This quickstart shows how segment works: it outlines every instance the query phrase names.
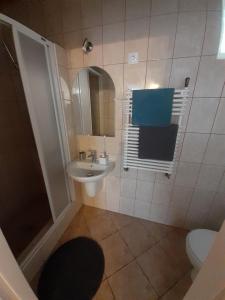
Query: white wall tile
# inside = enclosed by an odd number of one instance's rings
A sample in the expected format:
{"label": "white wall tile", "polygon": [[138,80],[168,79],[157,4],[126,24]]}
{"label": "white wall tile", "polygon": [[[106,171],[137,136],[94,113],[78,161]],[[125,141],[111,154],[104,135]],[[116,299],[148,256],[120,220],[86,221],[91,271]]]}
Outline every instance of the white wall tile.
{"label": "white wall tile", "polygon": [[129,215],[133,216],[134,207],[134,203],[135,199],[133,198],[120,197],[120,205],[119,212]]}
{"label": "white wall tile", "polygon": [[119,211],[120,201],[120,178],[112,176],[106,178],[106,209],[110,210],[111,211]]}
{"label": "white wall tile", "polygon": [[153,198],[153,203],[162,204],[168,204],[170,201],[172,189],[172,186],[169,184],[160,183],[156,182],[154,187]]}
{"label": "white wall tile", "polygon": [[215,195],[215,192],[196,189],[193,195],[191,204],[188,211],[187,216],[187,221],[186,221],[189,228],[197,228],[203,226],[206,219],[212,203],[214,199]]}
{"label": "white wall tile", "polygon": [[220,97],[224,83],[225,79],[225,71],[224,73],[225,65],[225,61],[223,60],[217,60],[216,56],[202,56],[197,80],[194,95],[196,97]]}
{"label": "white wall tile", "polygon": [[140,1],[132,0],[126,0],[126,19],[132,19],[143,18],[149,16],[150,12],[150,1],[148,0],[138,0]]}
{"label": "white wall tile", "polygon": [[[87,0],[82,0],[82,22],[83,30],[79,29],[78,18],[73,20],[73,9],[67,10],[68,20],[64,14],[64,31],[77,30],[65,33],[65,46],[68,51],[70,81],[74,81],[77,71],[85,65],[104,65],[104,69],[110,74],[116,87],[116,97],[121,97],[126,89],[162,87],[170,86],[183,89],[185,77],[191,77],[189,98],[195,85],[200,57],[183,57],[187,55],[198,55],[202,39],[202,19],[195,16],[204,16],[205,6],[205,0],[154,0],[127,0],[125,13],[125,0]],[[110,152],[117,163],[115,170],[105,179],[106,184],[98,195],[92,199],[84,195],[85,204],[108,209],[143,218],[150,218],[154,221],[179,226],[210,226],[216,228],[225,217],[223,205],[225,197],[222,193],[216,197],[213,204],[206,199],[212,199],[212,195],[208,191],[215,191],[218,183],[220,192],[225,191],[225,174],[222,178],[223,168],[221,164],[225,164],[225,138],[221,135],[212,136],[203,162],[215,164],[211,166],[185,162],[178,162],[178,167],[169,180],[162,174],[146,171],[131,170],[124,172],[121,165],[121,139],[117,139],[121,134],[121,110],[117,104],[116,113],[117,138],[106,141]],[[218,61],[215,56],[204,56],[202,60],[195,96],[189,116],[192,99],[189,99],[183,120],[185,131],[188,120],[187,131],[194,133],[210,133],[212,127],[225,78],[224,61]],[[208,21],[206,27],[206,37],[203,48],[203,54],[216,54],[219,35],[218,35],[220,0],[208,0]],[[204,142],[194,137],[201,137],[206,135],[187,135],[182,155],[187,160],[201,161]],[[102,139],[93,137],[83,138],[78,138],[76,142],[78,146],[85,150],[93,147],[102,152]],[[224,108],[221,103],[214,127],[215,133],[225,133],[225,127],[222,116]],[[94,44],[94,49],[89,55],[84,57],[81,48],[83,37],[88,37]],[[178,32],[184,33],[177,39],[175,56],[180,54],[182,58],[172,59],[179,1],[180,22]],[[126,65],[128,51],[139,52],[139,59],[144,61],[134,65]],[[192,205],[188,215],[188,222],[184,224],[185,217],[198,181],[198,188],[195,194],[196,203]],[[153,184],[155,185],[154,200],[150,203]],[[148,17],[150,13],[149,5],[152,1],[151,21]],[[147,41],[149,28],[151,33],[149,45]],[[195,22],[196,26],[189,20],[190,16]],[[125,17],[126,21],[126,44],[125,41]],[[100,30],[103,22],[104,28],[102,34]],[[61,28],[61,24],[55,27]],[[225,88],[223,92],[225,98]],[[148,61],[146,62],[148,52]]]}
{"label": "white wall tile", "polygon": [[121,197],[129,198],[129,197],[131,198],[135,198],[136,188],[136,181],[135,179],[125,178],[121,178]]}
{"label": "white wall tile", "polygon": [[115,65],[110,65],[104,66],[104,68],[106,71],[111,77],[114,83],[116,92],[116,96],[118,97],[122,97],[123,93],[123,64],[117,64]]}
{"label": "white wall tile", "polygon": [[134,216],[141,218],[148,219],[149,219],[149,216],[151,203],[149,202],[140,201],[140,199],[136,200],[135,199],[134,208]]}
{"label": "white wall tile", "polygon": [[216,116],[215,122],[213,126],[212,132],[218,134],[225,134],[225,98],[221,98],[220,102]]}
{"label": "white wall tile", "polygon": [[222,97],[225,97],[225,85],[223,86]]}
{"label": "white wall tile", "polygon": [[209,138],[209,134],[188,133],[187,133],[186,132],[184,139],[182,151],[180,159],[181,161],[190,162],[194,162],[199,163],[203,160],[203,156],[205,152],[207,144]]}
{"label": "white wall tile", "polygon": [[71,69],[72,68],[78,68],[83,67],[83,52],[81,48],[82,42],[82,31],[77,31],[75,32],[69,32],[64,34],[65,48],[67,50],[68,58],[68,63]]}
{"label": "white wall tile", "polygon": [[203,11],[207,9],[207,0],[180,0],[179,7],[180,11],[194,11],[203,10]]}
{"label": "white wall tile", "polygon": [[125,16],[125,0],[113,0],[115,1],[107,0],[103,0],[103,24],[109,24],[114,23],[121,22],[124,20]]}
{"label": "white wall tile", "polygon": [[211,55],[215,54],[216,55],[218,51],[219,41],[220,41],[221,21],[221,12],[213,11],[209,11],[207,14],[207,19],[205,36],[203,48],[203,55]]}
{"label": "white wall tile", "polygon": [[148,18],[144,18],[142,19],[127,21],[125,24],[125,62],[129,63],[128,62],[128,53],[133,52],[137,52],[139,61],[143,61],[147,60],[147,52],[148,38],[149,24],[149,20]]}
{"label": "white wall tile", "polygon": [[148,170],[143,170],[139,169],[137,175],[137,179],[142,180],[149,182],[155,182],[156,173]]}
{"label": "white wall tile", "polygon": [[172,226],[183,227],[185,226],[186,212],[183,208],[177,207],[169,207],[167,214],[166,224],[167,222],[167,224]]}
{"label": "white wall tile", "polygon": [[62,5],[62,15],[63,31],[65,32],[69,31],[73,31],[77,30],[81,28],[81,2],[78,0],[64,0],[66,1],[61,1]]}
{"label": "white wall tile", "polygon": [[175,185],[181,185],[187,187],[194,187],[196,183],[198,177],[200,166],[200,164],[196,164],[183,162],[181,162],[178,164],[176,177],[175,181]]}
{"label": "white wall tile", "polygon": [[103,27],[103,61],[104,65],[122,63],[124,60],[124,23],[115,23],[117,24],[105,25]]}
{"label": "white wall tile", "polygon": [[171,58],[173,57],[173,53],[175,38],[176,29],[177,21],[177,14],[168,14],[170,15],[153,16],[150,21],[150,33],[149,40],[148,59],[162,59]]}
{"label": "white wall tile", "polygon": [[55,43],[56,50],[57,62],[60,66],[67,67],[68,63],[67,61],[67,57],[65,49],[60,46],[56,44]]}
{"label": "white wall tile", "polygon": [[171,77],[170,80],[170,87],[181,88],[185,87],[184,86],[184,82],[186,77],[190,77],[189,92],[191,97],[193,90],[195,84],[197,73],[200,58],[196,57],[192,57],[190,58],[183,58],[175,59],[173,60]]}
{"label": "white wall tile", "polygon": [[225,192],[225,174],[224,172],[222,179],[220,183],[218,191],[219,190],[221,192]]}
{"label": "white wall tile", "polygon": [[222,178],[225,168],[223,167],[216,166],[212,165],[207,165],[203,164],[200,171],[199,177],[197,183],[197,188],[204,190],[215,191],[217,190],[220,182]]}
{"label": "white wall tile", "polygon": [[171,58],[166,60],[153,60],[148,62],[147,65],[147,71],[146,84],[146,88],[151,88],[168,87],[169,83],[170,74],[171,70],[172,62]]}
{"label": "white wall tile", "polygon": [[84,30],[83,31],[83,40],[86,38],[92,42],[94,46],[92,51],[86,54],[84,54],[84,65],[87,66],[101,66],[103,63],[103,59],[102,40],[102,27],[96,27]]}
{"label": "white wall tile", "polygon": [[152,182],[148,182],[140,180],[137,180],[136,193],[136,200],[139,201],[147,202],[151,202],[153,197],[153,193],[154,183]]}
{"label": "white wall tile", "polygon": [[173,188],[171,199],[170,206],[182,208],[185,212],[188,207],[190,203],[192,197],[193,191],[193,189],[192,188],[188,188],[183,186],[176,186],[176,184]]}
{"label": "white wall tile", "polygon": [[152,0],[152,4],[151,13],[152,15],[156,15],[170,13],[177,12],[178,10],[178,0],[166,0],[168,1],[162,0]]}
{"label": "white wall tile", "polygon": [[124,67],[124,90],[125,94],[128,89],[133,90],[138,89],[142,89],[145,87],[146,71],[146,62],[141,62],[137,64],[125,64]]}
{"label": "white wall tile", "polygon": [[222,8],[222,1],[220,0],[208,0],[208,10],[216,10],[220,11]]}
{"label": "white wall tile", "polygon": [[174,57],[181,57],[200,56],[201,52],[204,36],[206,20],[206,12],[188,12],[186,13],[181,13],[179,14],[177,31],[175,45],[174,53]]}
{"label": "white wall tile", "polygon": [[136,179],[137,177],[137,169],[131,168],[130,168],[126,171],[124,170],[122,164],[121,165],[121,177],[125,178]]}
{"label": "white wall tile", "polygon": [[219,102],[219,98],[193,98],[191,109],[188,121],[187,130],[189,132],[210,133],[212,128],[215,117]]}
{"label": "white wall tile", "polygon": [[102,1],[100,0],[83,0],[81,1],[82,19],[82,24],[83,28],[98,26],[102,25]]}
{"label": "white wall tile", "polygon": [[152,203],[150,207],[150,220],[154,222],[163,223],[165,224],[167,220],[168,205]]}
{"label": "white wall tile", "polygon": [[204,159],[204,163],[211,164],[220,165],[218,166],[225,165],[225,135],[218,135],[212,134],[210,137],[209,142],[206,153]]}
{"label": "white wall tile", "polygon": [[205,225],[209,228],[213,230],[219,231],[225,219],[225,194],[224,192],[220,192],[218,193],[217,193],[214,200],[212,204],[208,215],[205,222]]}

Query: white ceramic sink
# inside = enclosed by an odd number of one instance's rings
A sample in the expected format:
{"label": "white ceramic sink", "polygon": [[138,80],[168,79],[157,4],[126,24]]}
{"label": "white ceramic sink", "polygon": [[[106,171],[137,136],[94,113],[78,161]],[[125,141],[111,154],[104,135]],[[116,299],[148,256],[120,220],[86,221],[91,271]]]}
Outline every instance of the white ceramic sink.
{"label": "white ceramic sink", "polygon": [[69,176],[73,178],[75,180],[84,184],[86,192],[90,197],[94,197],[98,191],[101,187],[102,181],[102,179],[106,176],[112,171],[115,166],[115,164],[113,161],[109,161],[107,165],[103,165],[98,163],[99,162],[93,163],[89,161],[91,160],[87,160],[83,161],[73,161],[69,164],[67,169]]}

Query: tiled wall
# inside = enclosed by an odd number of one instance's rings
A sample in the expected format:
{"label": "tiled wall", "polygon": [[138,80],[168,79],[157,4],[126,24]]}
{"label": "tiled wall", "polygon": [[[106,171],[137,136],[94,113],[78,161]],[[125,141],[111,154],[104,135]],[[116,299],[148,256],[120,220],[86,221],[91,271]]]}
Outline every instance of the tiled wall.
{"label": "tiled wall", "polygon": [[[217,229],[225,216],[225,121],[224,115],[225,107],[225,89],[223,89],[225,78],[225,61],[216,60],[220,29],[221,13],[220,1],[193,0],[189,1],[185,0],[152,0],[128,1],[118,0],[114,1],[106,0],[82,1],[80,29],[68,24],[68,32],[64,37],[68,55],[70,71],[70,79],[72,83],[77,73],[83,66],[94,65],[102,67],[111,75],[116,87],[116,138],[107,138],[107,150],[117,162],[116,169],[106,178],[102,191],[93,199],[89,198],[84,194],[84,200],[86,204],[145,218],[158,222],[192,228],[201,226]],[[182,88],[186,76],[191,76],[190,89],[190,97],[185,117],[181,151],[172,177],[169,181],[164,175],[143,171],[132,170],[124,172],[121,165],[122,137],[121,139],[122,125],[120,98],[128,88],[153,88],[158,86]],[[102,151],[103,142],[101,137],[92,137],[78,136],[78,146],[80,150],[86,150],[92,148]],[[87,55],[83,55],[80,45],[83,37],[88,37],[94,44],[94,51]],[[139,63],[133,65],[127,64],[127,57],[129,52],[139,52]]]}
{"label": "tiled wall", "polygon": [[[107,150],[117,161],[117,167],[105,181],[103,189],[95,199],[89,199],[84,195],[84,200],[86,204],[134,215],[159,222],[192,228],[203,226],[218,229],[225,215],[225,121],[223,116],[225,109],[225,62],[216,60],[220,28],[221,8],[221,0],[113,0],[42,0],[44,14],[46,35],[66,48],[68,53],[69,73],[70,82],[73,82],[79,69],[85,66],[92,65],[102,67],[111,75],[116,87],[116,138],[107,138]],[[190,90],[190,97],[184,121],[183,143],[180,156],[176,166],[176,171],[170,180],[159,174],[133,170],[125,173],[121,167],[122,131],[122,123],[120,99],[128,88],[153,88],[159,86],[183,87],[184,79],[187,75],[191,77]],[[92,137],[78,136],[75,142],[79,149],[86,150],[92,147],[102,152],[103,142],[101,137]],[[94,44],[94,49],[89,55],[83,55],[81,48],[82,41],[87,36]],[[132,65],[127,64],[127,56],[128,52],[139,52],[139,63]]]}

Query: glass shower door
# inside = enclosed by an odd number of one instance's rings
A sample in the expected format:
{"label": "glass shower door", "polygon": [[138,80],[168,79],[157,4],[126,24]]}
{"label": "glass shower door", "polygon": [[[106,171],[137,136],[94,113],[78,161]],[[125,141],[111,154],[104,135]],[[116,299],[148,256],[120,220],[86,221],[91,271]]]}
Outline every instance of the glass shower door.
{"label": "glass shower door", "polygon": [[[46,232],[53,223],[48,197],[43,176],[39,158],[30,120],[23,88],[16,57],[15,52],[11,26],[5,23],[0,23],[0,122],[0,138],[1,142],[0,153],[0,226],[15,256],[19,261],[30,248],[31,244],[38,241]],[[11,58],[8,51],[10,50]]]}
{"label": "glass shower door", "polygon": [[14,34],[18,59],[27,102],[39,155],[53,215],[54,220],[62,213],[69,203],[69,198],[67,184],[65,174],[65,164],[63,155],[62,144],[60,138],[60,130],[57,121],[57,113],[54,100],[54,91],[52,83],[49,60],[48,44],[38,35],[31,36],[17,30]]}

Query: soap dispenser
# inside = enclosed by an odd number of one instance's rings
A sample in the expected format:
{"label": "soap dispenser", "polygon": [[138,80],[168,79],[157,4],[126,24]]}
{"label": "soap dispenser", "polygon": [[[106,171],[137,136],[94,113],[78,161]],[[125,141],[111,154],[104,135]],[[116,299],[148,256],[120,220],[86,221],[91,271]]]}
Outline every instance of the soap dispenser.
{"label": "soap dispenser", "polygon": [[103,152],[104,153],[100,154],[99,159],[99,164],[105,165],[109,164],[108,163],[109,158],[106,151],[106,136],[104,136],[104,141]]}

